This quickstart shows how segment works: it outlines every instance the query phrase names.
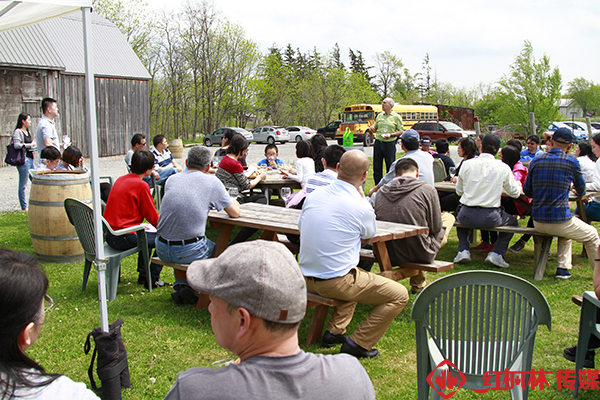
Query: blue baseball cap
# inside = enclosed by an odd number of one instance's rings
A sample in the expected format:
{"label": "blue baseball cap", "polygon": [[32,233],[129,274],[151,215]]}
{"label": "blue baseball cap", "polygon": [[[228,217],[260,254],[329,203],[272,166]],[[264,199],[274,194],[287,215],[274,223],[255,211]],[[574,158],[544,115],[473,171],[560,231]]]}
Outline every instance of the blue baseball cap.
{"label": "blue baseball cap", "polygon": [[402,140],[407,142],[416,141],[418,142],[420,139],[419,133],[416,130],[412,129],[407,129],[402,133],[401,138]]}
{"label": "blue baseball cap", "polygon": [[567,128],[563,127],[556,130],[552,136],[552,140],[561,143],[569,144],[573,143],[577,141],[571,130]]}

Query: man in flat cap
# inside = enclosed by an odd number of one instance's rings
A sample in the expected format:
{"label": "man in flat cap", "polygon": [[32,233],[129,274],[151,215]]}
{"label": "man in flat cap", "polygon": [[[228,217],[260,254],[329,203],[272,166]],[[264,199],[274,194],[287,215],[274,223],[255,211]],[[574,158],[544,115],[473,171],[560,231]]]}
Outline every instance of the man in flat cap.
{"label": "man in flat cap", "polygon": [[587,252],[590,265],[592,269],[596,266],[594,260],[600,241],[596,228],[574,217],[571,211],[568,198],[572,182],[574,191],[580,196],[586,193],[585,181],[582,176],[581,168],[577,158],[568,154],[571,147],[576,140],[572,132],[566,128],[558,128],[549,140],[551,147],[550,152],[534,157],[529,166],[529,172],[523,189],[526,195],[533,198],[533,206],[532,217],[537,231],[558,236],[557,261],[558,265],[555,277],[561,279],[567,279],[572,276],[569,271],[572,267],[571,241],[575,240],[584,244]]}
{"label": "man in flat cap", "polygon": [[209,294],[211,301],[209,308],[212,328],[218,345],[236,354],[239,359],[225,367],[218,369],[196,367],[180,373],[175,383],[165,399],[291,399],[375,399],[374,389],[367,373],[356,359],[348,355],[326,355],[306,353],[298,346],[298,327],[305,314],[307,298],[305,281],[294,257],[285,246],[280,243],[259,240],[232,245],[217,258],[192,262],[187,272],[188,284],[198,291]]}
{"label": "man in flat cap", "polygon": [[[521,194],[521,186],[514,178],[510,167],[501,161],[494,158],[500,148],[501,142],[499,136],[488,134],[482,137],[482,153],[479,157],[464,162],[461,167],[456,186],[456,194],[461,197],[456,220],[461,225],[466,227],[457,227],[457,234],[459,241],[458,253],[454,260],[455,263],[470,261],[470,228],[476,228],[483,229],[506,225],[517,226],[518,222],[515,217],[505,212],[501,205],[501,199],[503,187],[509,197],[518,198]],[[493,248],[484,261],[501,268],[508,268],[509,264],[503,258],[507,251],[513,233],[500,232]]]}

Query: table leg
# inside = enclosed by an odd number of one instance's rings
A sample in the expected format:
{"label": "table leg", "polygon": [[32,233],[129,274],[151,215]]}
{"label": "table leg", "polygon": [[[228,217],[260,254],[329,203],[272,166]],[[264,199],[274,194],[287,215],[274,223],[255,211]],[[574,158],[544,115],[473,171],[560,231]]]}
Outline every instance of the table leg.
{"label": "table leg", "polygon": [[387,271],[392,271],[392,267],[391,262],[389,258],[389,254],[385,242],[377,242],[373,244],[373,250],[380,268],[380,272]]}
{"label": "table leg", "polygon": [[548,258],[548,254],[549,250],[553,237],[547,236],[534,236],[534,280],[537,281],[542,280],[544,275],[547,262]]}
{"label": "table leg", "polygon": [[233,225],[228,224],[224,224],[212,223],[211,227],[220,229],[213,255],[213,257],[219,256],[227,247],[232,233]]}
{"label": "table leg", "polygon": [[269,231],[265,230],[260,237],[260,239],[264,240],[273,241],[277,241],[277,233],[273,231]]}
{"label": "table leg", "polygon": [[[588,218],[586,213],[584,201],[580,198],[576,201],[576,202],[579,215],[581,220],[587,223],[587,224],[591,224],[591,223]],[[581,255],[584,259],[588,257],[587,252],[585,246],[582,246],[582,251]]]}

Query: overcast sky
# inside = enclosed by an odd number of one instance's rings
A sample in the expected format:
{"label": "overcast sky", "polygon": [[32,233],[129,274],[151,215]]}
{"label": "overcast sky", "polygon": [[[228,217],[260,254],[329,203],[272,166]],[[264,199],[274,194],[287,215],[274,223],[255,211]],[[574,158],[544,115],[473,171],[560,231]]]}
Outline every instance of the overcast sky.
{"label": "overcast sky", "polygon": [[[321,53],[329,52],[337,41],[347,66],[349,48],[362,51],[368,65],[375,65],[373,58],[375,53],[387,50],[399,57],[411,73],[421,72],[421,66],[425,53],[429,54],[431,67],[438,80],[459,87],[471,87],[480,83],[493,83],[506,74],[526,39],[532,43],[536,59],[548,54],[552,67],[559,67],[563,80],[563,93],[574,78],[582,77],[600,84],[600,3],[596,0],[535,0],[500,0],[494,1],[476,0],[432,0],[381,2],[350,0],[306,0],[286,1],[264,0],[215,0],[214,5],[226,18],[242,27],[248,38],[258,43],[263,53],[274,44],[283,49],[289,44],[305,53],[316,47]],[[166,6],[164,0],[147,0],[153,8],[168,7],[172,9],[180,9],[185,0],[170,0]]]}

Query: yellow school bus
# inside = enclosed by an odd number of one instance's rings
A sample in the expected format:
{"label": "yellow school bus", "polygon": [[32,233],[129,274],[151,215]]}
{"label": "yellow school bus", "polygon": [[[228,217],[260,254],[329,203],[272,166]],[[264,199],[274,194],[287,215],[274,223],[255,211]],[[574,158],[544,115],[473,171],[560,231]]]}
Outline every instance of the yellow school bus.
{"label": "yellow school bus", "polygon": [[[342,122],[336,132],[335,138],[341,146],[343,143],[343,134],[347,128],[354,134],[354,142],[362,142],[365,147],[370,146],[373,142],[373,136],[367,132],[367,129],[374,124],[375,119],[378,114],[383,111],[381,104],[359,104],[345,107]],[[409,105],[395,104],[392,110],[401,115],[405,129],[409,129],[415,123],[420,120],[438,120],[438,112],[437,107],[429,105]]]}

